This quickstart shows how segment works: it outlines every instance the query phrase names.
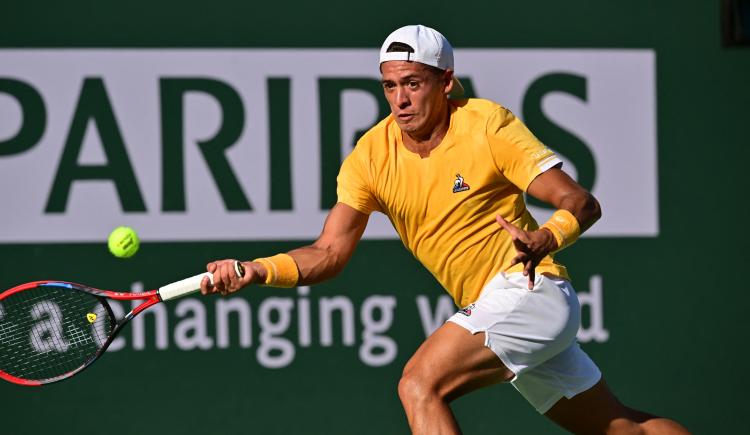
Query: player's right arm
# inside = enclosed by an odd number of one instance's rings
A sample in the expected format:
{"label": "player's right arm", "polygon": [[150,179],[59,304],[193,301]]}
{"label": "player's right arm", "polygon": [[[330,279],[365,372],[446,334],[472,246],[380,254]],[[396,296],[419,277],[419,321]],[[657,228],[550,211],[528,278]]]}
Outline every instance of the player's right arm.
{"label": "player's right arm", "polygon": [[[321,234],[313,244],[295,249],[286,253],[295,263],[299,274],[296,284],[303,285],[315,284],[331,278],[338,274],[349,261],[366,227],[370,216],[342,203],[337,203],[328,214]],[[246,272],[242,278],[238,277],[234,267],[235,259],[213,261],[207,265],[207,270],[213,274],[213,285],[206,277],[201,284],[201,290],[203,294],[217,293],[226,294],[234,292],[250,284],[261,284],[267,282],[267,268],[258,261],[242,262]]]}
{"label": "player's right arm", "polygon": [[320,236],[313,244],[293,250],[288,253],[296,261],[299,272],[299,284],[307,285],[321,282],[331,278],[338,274],[349,261],[364,231],[370,215],[362,213],[343,203],[337,203],[329,213]]}

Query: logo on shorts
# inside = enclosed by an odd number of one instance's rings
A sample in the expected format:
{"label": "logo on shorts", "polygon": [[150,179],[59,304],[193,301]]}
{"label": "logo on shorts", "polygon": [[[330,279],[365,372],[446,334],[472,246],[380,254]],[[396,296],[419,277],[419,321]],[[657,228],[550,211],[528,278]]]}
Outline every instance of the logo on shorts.
{"label": "logo on shorts", "polygon": [[468,317],[469,316],[471,316],[472,312],[472,311],[475,307],[475,304],[471,304],[459,310],[459,314],[460,313]]}
{"label": "logo on shorts", "polygon": [[456,177],[456,178],[453,183],[453,193],[456,193],[466,191],[470,189],[470,186],[465,182],[463,177],[458,173],[457,172]]}

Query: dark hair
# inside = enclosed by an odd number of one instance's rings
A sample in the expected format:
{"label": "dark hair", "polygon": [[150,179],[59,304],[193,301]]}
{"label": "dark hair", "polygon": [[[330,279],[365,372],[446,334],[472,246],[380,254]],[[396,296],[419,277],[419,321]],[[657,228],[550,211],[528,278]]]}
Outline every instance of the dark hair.
{"label": "dark hair", "polygon": [[442,78],[445,72],[445,70],[435,67],[431,65],[423,64],[428,71],[434,75],[440,78]]}
{"label": "dark hair", "polygon": [[387,52],[404,52],[413,53],[416,51],[410,45],[400,42],[394,42],[389,45],[389,46],[386,51]]}
{"label": "dark hair", "polygon": [[[388,47],[385,52],[401,52],[414,53],[415,51],[411,46],[405,43],[399,42],[392,42]],[[445,71],[439,68],[425,64],[421,64],[425,66],[428,71],[436,77],[441,78]]]}

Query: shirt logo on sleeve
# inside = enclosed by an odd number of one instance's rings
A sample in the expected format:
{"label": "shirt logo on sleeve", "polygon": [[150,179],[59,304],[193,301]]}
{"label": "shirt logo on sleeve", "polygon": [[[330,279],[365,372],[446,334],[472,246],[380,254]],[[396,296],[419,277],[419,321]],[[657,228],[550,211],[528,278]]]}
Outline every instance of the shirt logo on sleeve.
{"label": "shirt logo on sleeve", "polygon": [[468,317],[469,316],[471,316],[472,312],[472,311],[475,307],[475,304],[473,303],[459,310],[458,313],[462,314]]}
{"label": "shirt logo on sleeve", "polygon": [[470,186],[465,182],[463,177],[458,173],[457,172],[456,177],[456,178],[453,183],[453,193],[456,193],[466,191],[470,189]]}

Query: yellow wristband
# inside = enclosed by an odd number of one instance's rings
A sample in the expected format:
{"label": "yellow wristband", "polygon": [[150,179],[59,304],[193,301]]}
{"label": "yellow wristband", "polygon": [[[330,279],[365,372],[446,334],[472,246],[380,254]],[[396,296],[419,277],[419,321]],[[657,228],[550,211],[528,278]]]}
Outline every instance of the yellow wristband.
{"label": "yellow wristband", "polygon": [[578,238],[580,234],[580,227],[578,222],[574,215],[567,210],[561,209],[556,211],[548,221],[540,227],[550,230],[557,242],[558,246],[554,252],[559,251],[574,243]]}
{"label": "yellow wristband", "polygon": [[295,261],[289,254],[278,254],[272,257],[258,258],[252,261],[262,264],[266,270],[267,276],[264,285],[275,287],[279,287],[288,288],[296,286],[299,279],[299,272]]}

